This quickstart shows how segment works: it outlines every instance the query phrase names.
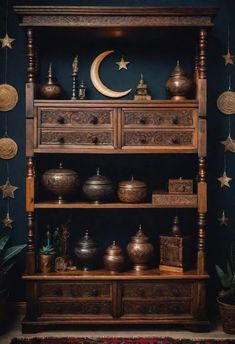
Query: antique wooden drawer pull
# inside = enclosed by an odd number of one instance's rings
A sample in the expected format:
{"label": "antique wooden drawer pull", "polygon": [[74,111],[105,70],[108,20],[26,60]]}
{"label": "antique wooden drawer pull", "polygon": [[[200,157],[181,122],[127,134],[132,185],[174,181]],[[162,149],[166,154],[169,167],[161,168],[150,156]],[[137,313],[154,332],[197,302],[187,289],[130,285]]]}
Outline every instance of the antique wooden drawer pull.
{"label": "antique wooden drawer pull", "polygon": [[92,143],[94,144],[98,144],[98,140],[99,141],[98,137],[94,136],[93,138],[92,136]]}
{"label": "antique wooden drawer pull", "polygon": [[179,138],[175,137],[172,137],[171,142],[174,144],[180,144]]}
{"label": "antique wooden drawer pull", "polygon": [[57,122],[60,124],[64,124],[65,122],[65,118],[63,116],[59,116],[57,119]]}
{"label": "antique wooden drawer pull", "polygon": [[55,307],[56,313],[62,313],[63,307],[62,309],[62,305],[58,305]]}
{"label": "antique wooden drawer pull", "polygon": [[58,296],[62,296],[63,294],[63,292],[61,288],[56,288],[58,289],[55,289],[53,293],[54,293],[54,295]]}
{"label": "antique wooden drawer pull", "polygon": [[148,313],[147,308],[146,306],[142,305],[140,306],[138,306],[138,310],[141,314],[145,314]]}
{"label": "antique wooden drawer pull", "polygon": [[76,287],[72,286],[71,290],[71,294],[74,298],[75,297],[79,296],[79,292],[76,286],[74,286]]}
{"label": "antique wooden drawer pull", "polygon": [[176,116],[172,117],[172,124],[178,124],[178,118],[179,117]]}
{"label": "antique wooden drawer pull", "polygon": [[94,288],[94,289],[91,290],[91,296],[96,297],[99,295],[99,291],[98,290]]}
{"label": "antique wooden drawer pull", "polygon": [[145,295],[145,290],[144,289],[140,289],[138,292],[138,293],[140,297],[144,297]]}
{"label": "antique wooden drawer pull", "polygon": [[169,310],[175,314],[179,314],[180,313],[180,309],[179,306],[175,305],[170,305],[169,308]]}
{"label": "antique wooden drawer pull", "polygon": [[180,296],[180,292],[178,288],[173,288],[172,290],[172,294],[175,296]]}
{"label": "antique wooden drawer pull", "polygon": [[139,120],[139,123],[142,124],[146,124],[146,118],[142,116],[141,116]]}
{"label": "antique wooden drawer pull", "polygon": [[92,313],[94,314],[98,314],[100,311],[99,307],[98,306],[94,306],[92,309]]}
{"label": "antique wooden drawer pull", "polygon": [[65,138],[64,137],[60,137],[58,140],[60,144],[64,144],[65,142]]}
{"label": "antique wooden drawer pull", "polygon": [[142,144],[146,144],[147,142],[147,141],[146,137],[144,137],[140,138],[141,145]]}
{"label": "antique wooden drawer pull", "polygon": [[96,116],[92,116],[91,120],[90,118],[90,123],[95,125],[96,124],[98,123],[98,118]]}

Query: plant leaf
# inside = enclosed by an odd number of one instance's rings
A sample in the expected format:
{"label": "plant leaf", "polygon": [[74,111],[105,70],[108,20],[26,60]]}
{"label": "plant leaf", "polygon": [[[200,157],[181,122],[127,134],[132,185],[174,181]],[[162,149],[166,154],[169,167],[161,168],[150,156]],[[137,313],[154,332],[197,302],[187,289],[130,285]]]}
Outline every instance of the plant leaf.
{"label": "plant leaf", "polygon": [[231,286],[231,282],[232,282],[227,276],[225,272],[217,265],[216,266],[216,270],[221,283],[223,287],[228,288],[232,287]]}
{"label": "plant leaf", "polygon": [[17,254],[21,252],[26,245],[24,244],[21,245],[13,246],[5,250],[7,251],[3,252],[2,263],[1,261],[0,267],[4,265],[5,265],[6,262],[17,255]]}
{"label": "plant leaf", "polygon": [[2,235],[0,238],[0,251],[3,250],[6,244],[10,238],[10,236],[8,235]]}

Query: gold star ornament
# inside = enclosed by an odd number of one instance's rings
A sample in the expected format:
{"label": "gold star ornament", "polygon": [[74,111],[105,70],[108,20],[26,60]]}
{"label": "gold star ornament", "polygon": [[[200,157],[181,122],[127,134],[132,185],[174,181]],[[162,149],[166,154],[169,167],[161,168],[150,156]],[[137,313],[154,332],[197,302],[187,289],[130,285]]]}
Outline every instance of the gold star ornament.
{"label": "gold star ornament", "polygon": [[221,183],[220,187],[221,185],[221,188],[225,186],[230,187],[229,182],[233,179],[231,178],[226,175],[226,171],[224,171],[222,176],[216,179]]}
{"label": "gold star ornament", "polygon": [[14,40],[15,42],[15,39],[14,38],[10,38],[7,33],[6,33],[5,37],[1,38],[0,39],[1,44],[2,44],[1,48],[8,47],[8,48],[12,48],[12,45],[11,45]]}
{"label": "gold star ornament", "polygon": [[235,60],[235,55],[233,55],[231,54],[229,48],[226,55],[222,55],[223,59],[224,57],[225,62],[225,66],[229,64],[233,65]]}
{"label": "gold star ornament", "polygon": [[18,188],[18,187],[11,185],[9,179],[8,179],[5,184],[0,186],[0,188],[2,191],[2,198],[8,198],[6,197],[14,198],[14,193]]}
{"label": "gold star ornament", "polygon": [[119,70],[124,69],[128,70],[127,69],[127,64],[131,63],[129,61],[125,61],[123,57],[122,57],[120,61],[115,63],[119,66]]}
{"label": "gold star ornament", "polygon": [[221,141],[221,145],[222,143],[225,147],[225,151],[235,152],[235,142],[231,137],[230,132],[229,134],[225,141]]}
{"label": "gold star ornament", "polygon": [[12,229],[13,227],[13,225],[12,225],[14,221],[14,220],[11,219],[9,213],[9,211],[6,216],[2,221],[3,228],[7,228]]}
{"label": "gold star ornament", "polygon": [[219,219],[218,217],[218,222],[219,220],[221,227],[223,225],[227,226],[229,222],[229,218],[225,216],[225,212],[223,209],[222,215]]}

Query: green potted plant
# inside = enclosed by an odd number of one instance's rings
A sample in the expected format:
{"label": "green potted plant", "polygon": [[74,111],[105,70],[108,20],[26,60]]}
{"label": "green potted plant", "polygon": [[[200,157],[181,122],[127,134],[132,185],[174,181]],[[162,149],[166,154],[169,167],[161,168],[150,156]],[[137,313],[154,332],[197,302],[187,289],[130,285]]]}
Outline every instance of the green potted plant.
{"label": "green potted plant", "polygon": [[46,245],[41,247],[39,255],[39,263],[40,271],[43,273],[47,273],[53,271],[55,255],[55,251],[53,246],[49,243]]}
{"label": "green potted plant", "polygon": [[9,247],[8,244],[10,239],[10,235],[1,235],[0,238],[0,332],[3,332],[5,327],[6,311],[6,307],[8,294],[9,292],[8,279],[9,273],[14,265],[16,260],[15,259],[18,254],[23,250],[26,245],[24,244]]}
{"label": "green potted plant", "polygon": [[225,333],[235,334],[235,241],[233,241],[231,245],[230,258],[227,262],[227,266],[225,271],[220,266],[216,265],[216,270],[222,286],[223,288],[217,300],[219,305],[221,317],[222,319],[223,329]]}

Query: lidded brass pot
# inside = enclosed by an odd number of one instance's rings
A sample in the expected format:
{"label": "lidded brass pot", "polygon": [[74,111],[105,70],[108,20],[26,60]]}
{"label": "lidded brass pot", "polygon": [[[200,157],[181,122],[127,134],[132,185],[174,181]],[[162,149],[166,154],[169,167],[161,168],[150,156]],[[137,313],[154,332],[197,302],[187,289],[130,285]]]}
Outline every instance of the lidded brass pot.
{"label": "lidded brass pot", "polygon": [[141,271],[147,269],[147,264],[151,259],[153,255],[154,250],[153,245],[149,242],[149,238],[143,233],[141,225],[139,225],[139,229],[137,232],[131,239],[127,246],[127,251],[130,259],[133,264],[134,262],[134,270],[139,271]]}
{"label": "lidded brass pot", "polygon": [[51,63],[49,67],[47,79],[45,83],[41,85],[40,92],[43,97],[47,99],[59,99],[62,93],[62,87],[57,83],[56,83],[55,79],[52,74],[52,70]]}
{"label": "lidded brass pot", "polygon": [[90,236],[88,230],[86,230],[85,234],[77,243],[74,250],[76,257],[77,255],[78,264],[79,268],[80,268],[85,271],[93,270],[96,267],[97,263],[97,258],[99,251],[99,249],[97,244],[94,239]]}
{"label": "lidded brass pot", "polygon": [[182,100],[186,99],[189,93],[191,92],[193,84],[191,79],[187,77],[185,72],[181,69],[178,59],[177,63],[176,67],[175,67],[166,83],[166,88],[170,95],[172,100]]}
{"label": "lidded brass pot", "polygon": [[113,241],[113,244],[109,246],[106,250],[106,253],[103,258],[103,262],[106,270],[108,270],[113,273],[116,272],[122,271],[124,267],[124,256],[123,256],[121,248],[117,245],[115,241]]}
{"label": "lidded brass pot", "polygon": [[117,195],[119,200],[122,202],[127,203],[138,203],[142,201],[146,198],[147,192],[147,188],[146,184],[142,181],[138,180],[135,180],[132,175],[131,180],[127,180],[119,182],[118,185]]}
{"label": "lidded brass pot", "polygon": [[44,172],[41,179],[42,183],[42,184],[48,191],[52,193],[58,197],[57,201],[59,204],[62,203],[66,202],[63,197],[68,196],[74,193],[79,184],[79,180],[78,175],[74,170],[68,169],[64,169],[61,162],[59,166],[59,167],[60,168],[54,169],[50,169]]}
{"label": "lidded brass pot", "polygon": [[83,192],[85,196],[88,200],[98,204],[99,203],[107,201],[111,199],[113,195],[114,191],[114,188],[112,182],[106,177],[100,174],[100,171],[98,167],[96,175],[92,176],[86,180],[82,188]]}

